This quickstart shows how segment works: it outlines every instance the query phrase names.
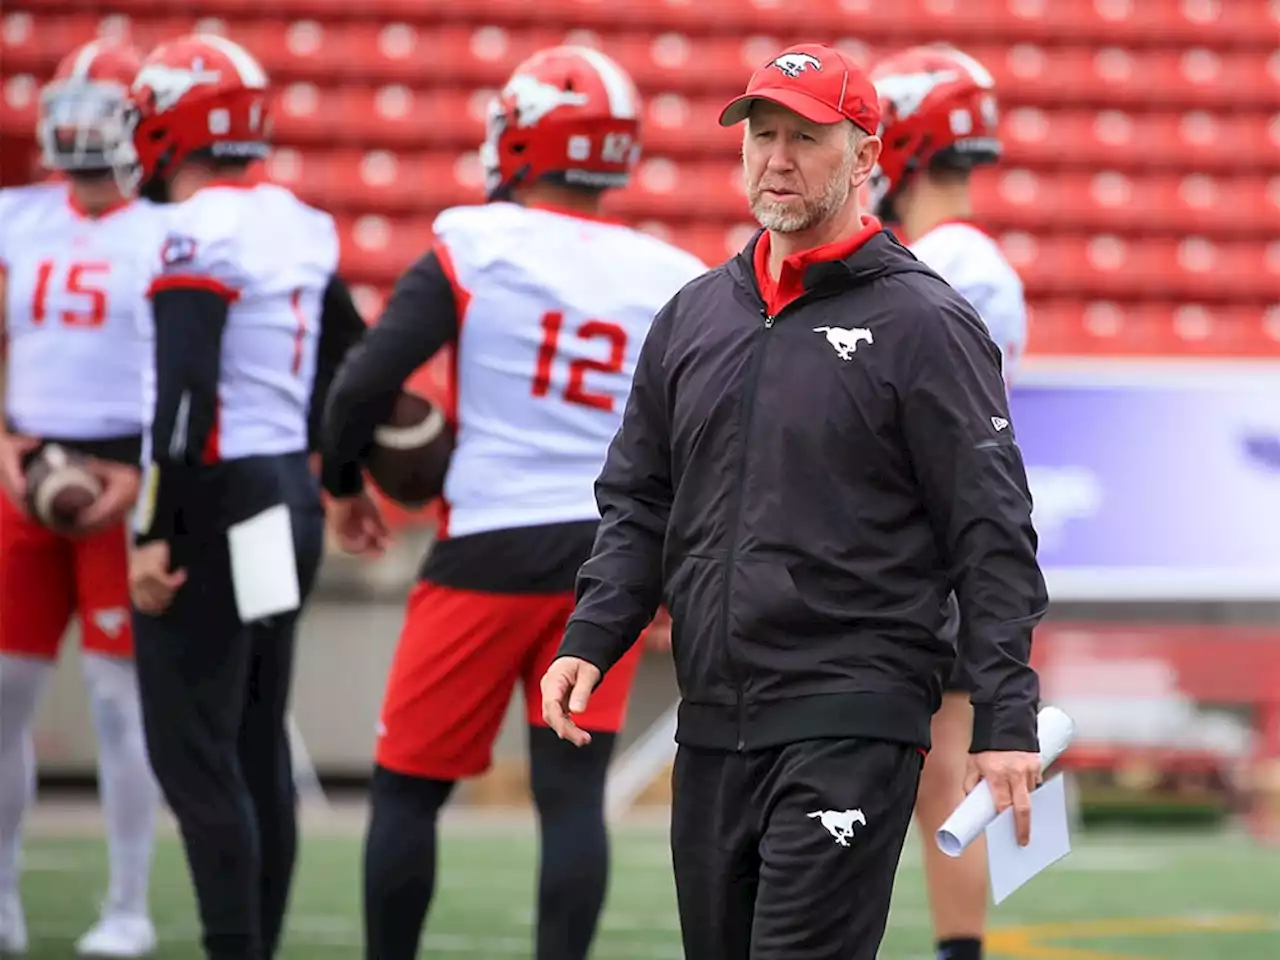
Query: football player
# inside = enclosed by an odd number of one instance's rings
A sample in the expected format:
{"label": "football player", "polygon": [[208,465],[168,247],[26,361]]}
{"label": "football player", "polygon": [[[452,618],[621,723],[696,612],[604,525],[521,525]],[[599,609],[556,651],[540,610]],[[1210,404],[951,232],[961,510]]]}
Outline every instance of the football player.
{"label": "football player", "polygon": [[[1024,350],[1027,334],[1027,313],[1021,281],[993,239],[972,223],[971,170],[999,160],[998,111],[992,76],[977,60],[953,48],[939,45],[912,48],[886,57],[874,66],[871,75],[881,99],[883,149],[872,182],[873,207],[885,223],[891,223],[916,256],[944,278],[975,307],[1001,351],[1006,382],[1010,381]],[[980,960],[985,923],[987,884],[984,848],[976,842],[958,859],[947,857],[933,843],[924,843],[926,875],[937,942],[937,960]],[[932,750],[925,761],[915,813],[925,837],[931,837],[966,794],[966,769],[973,713],[964,676],[952,676],[932,726]]]}
{"label": "football player", "polygon": [[[298,611],[311,590],[323,547],[323,520],[317,479],[308,467],[308,417],[321,400],[313,393],[352,338],[364,330],[347,289],[337,275],[339,248],[334,220],[278,186],[259,181],[252,165],[269,154],[268,80],[260,64],[243,47],[221,36],[193,35],[162,43],[146,57],[132,87],[127,122],[132,137],[113,159],[118,177],[129,189],[167,198],[169,227],[148,292],[154,311],[153,375],[148,378],[143,493],[137,515],[129,577],[147,746],[161,788],[179,823],[198,900],[206,956],[220,960],[262,960],[276,954],[295,862],[296,814],[286,718]],[[251,606],[244,586],[279,584]]]}
{"label": "football player", "polygon": [[[109,856],[109,886],[100,921],[76,943],[81,955],[137,958],[153,952],[157,941],[148,910],[148,885],[158,793],[147,762],[138,697],[129,611],[125,518],[138,496],[142,424],[141,395],[148,307],[144,299],[145,277],[134,251],[159,242],[159,212],[144,201],[126,201],[115,184],[106,156],[124,133],[121,121],[127,90],[140,64],[138,52],[126,45],[99,39],[68,54],[40,94],[37,133],[43,166],[56,174],[47,182],[0,191],[0,313],[7,342],[4,424],[0,432],[0,757],[0,953],[25,953],[28,943],[18,891],[20,824],[35,783],[32,725],[39,697],[52,671],[62,638],[73,613],[79,621],[83,666],[98,744],[99,788],[105,814]],[[61,535],[41,525],[28,511],[24,466],[42,445],[54,442],[87,455],[104,491],[84,513],[74,535]]]}
{"label": "football player", "polygon": [[333,524],[345,549],[362,552],[379,526],[375,505],[362,491],[361,463],[378,424],[388,418],[405,378],[448,343],[456,349],[451,419],[458,433],[445,483],[440,534],[411,593],[381,712],[365,856],[365,955],[372,960],[406,960],[415,956],[435,884],[436,820],[456,781],[485,772],[514,687],[521,686],[525,701],[533,795],[542,828],[536,952],[538,960],[581,960],[587,956],[602,906],[609,866],[603,801],[606,773],[641,648],[611,672],[578,722],[595,734],[585,750],[560,741],[541,719],[539,680],[554,655],[573,605],[575,573],[590,553],[599,519],[592,487],[621,418],[637,357],[654,314],[685,283],[706,270],[702,262],[667,244],[600,216],[603,196],[628,182],[640,149],[640,102],[632,80],[613,60],[592,48],[560,47],[540,51],[518,66],[491,107],[482,157],[488,174],[488,204],[448,209],[435,220],[436,245],[404,272],[381,319],[338,371],[325,425],[324,482],[335,499]]}

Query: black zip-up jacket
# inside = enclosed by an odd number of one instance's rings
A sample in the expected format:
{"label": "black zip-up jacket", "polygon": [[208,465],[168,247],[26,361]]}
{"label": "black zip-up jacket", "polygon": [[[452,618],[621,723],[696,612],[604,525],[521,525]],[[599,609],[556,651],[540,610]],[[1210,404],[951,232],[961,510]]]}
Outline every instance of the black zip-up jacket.
{"label": "black zip-up jacket", "polygon": [[660,313],[643,348],[621,429],[613,441],[595,490],[602,518],[592,557],[579,572],[576,607],[559,652],[607,669],[633,644],[662,599],[670,609],[680,694],[678,742],[705,748],[750,750],[821,737],[866,737],[929,746],[929,724],[957,651],[943,633],[948,595],[955,589],[963,618],[958,648],[974,686],[974,750],[1036,750],[1037,677],[1028,664],[1032,631],[1047,607],[1025,472],[1010,420],[997,349],[969,303],[883,231],[842,260],[808,266],[801,298],[768,317],[752,268],[754,246],[686,286]]}

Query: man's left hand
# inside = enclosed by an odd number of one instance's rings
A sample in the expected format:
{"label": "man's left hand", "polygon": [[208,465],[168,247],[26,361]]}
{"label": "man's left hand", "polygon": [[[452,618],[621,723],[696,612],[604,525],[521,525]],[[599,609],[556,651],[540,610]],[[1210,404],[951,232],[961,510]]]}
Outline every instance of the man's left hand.
{"label": "man's left hand", "polygon": [[561,656],[553,660],[540,682],[544,721],[561,738],[580,748],[591,742],[591,735],[577,726],[571,715],[586,711],[593,690],[603,676],[600,669],[586,660],[570,656]]}
{"label": "man's left hand", "polygon": [[94,458],[87,467],[102,485],[102,492],[94,502],[81,513],[76,531],[76,535],[89,535],[122,523],[137,501],[140,489],[141,477],[139,469],[128,465]]}
{"label": "man's left hand", "polygon": [[1038,753],[1011,751],[987,751],[970,755],[964,786],[966,794],[972,791],[981,779],[988,782],[998,814],[1012,806],[1014,813],[1015,831],[1019,845],[1026,846],[1031,841],[1031,794],[1042,781],[1041,761]]}
{"label": "man's left hand", "polygon": [[134,548],[130,556],[129,573],[129,583],[131,600],[140,612],[153,616],[165,612],[177,591],[186,581],[186,570],[169,571],[170,553],[169,545],[163,541],[155,541]]}

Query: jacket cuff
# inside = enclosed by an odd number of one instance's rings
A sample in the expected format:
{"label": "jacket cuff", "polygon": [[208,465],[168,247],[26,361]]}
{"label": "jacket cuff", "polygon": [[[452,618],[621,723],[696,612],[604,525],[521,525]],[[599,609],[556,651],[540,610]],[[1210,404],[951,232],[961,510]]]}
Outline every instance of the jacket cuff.
{"label": "jacket cuff", "polygon": [[619,651],[620,642],[618,637],[604,628],[589,622],[571,620],[566,628],[565,635],[555,658],[575,657],[583,660],[598,668],[603,676],[617,661],[626,650],[626,645]]}
{"label": "jacket cuff", "polygon": [[1036,707],[1034,703],[1020,703],[1011,705],[974,704],[974,717],[970,753],[991,751],[1014,751],[1038,753],[1040,748],[1038,744]]}
{"label": "jacket cuff", "polygon": [[323,488],[332,496],[340,499],[359,495],[364,489],[363,469],[359,463],[347,463],[333,464],[322,459],[321,479]]}

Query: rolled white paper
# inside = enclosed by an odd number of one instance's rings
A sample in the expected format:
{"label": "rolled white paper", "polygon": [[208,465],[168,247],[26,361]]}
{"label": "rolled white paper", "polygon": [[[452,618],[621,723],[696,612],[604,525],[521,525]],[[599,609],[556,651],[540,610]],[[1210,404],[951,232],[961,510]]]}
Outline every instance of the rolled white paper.
{"label": "rolled white paper", "polygon": [[[958,857],[978,837],[995,818],[997,813],[989,785],[981,780],[938,830],[936,836],[937,845],[949,857]],[[1046,706],[1038,713],[1037,728],[1042,773],[1067,749],[1074,731],[1074,723],[1068,715],[1056,707]]]}

